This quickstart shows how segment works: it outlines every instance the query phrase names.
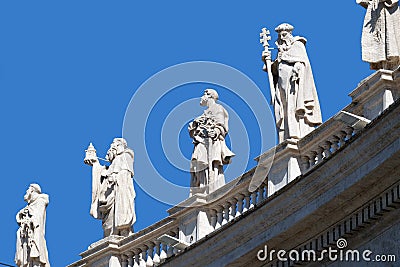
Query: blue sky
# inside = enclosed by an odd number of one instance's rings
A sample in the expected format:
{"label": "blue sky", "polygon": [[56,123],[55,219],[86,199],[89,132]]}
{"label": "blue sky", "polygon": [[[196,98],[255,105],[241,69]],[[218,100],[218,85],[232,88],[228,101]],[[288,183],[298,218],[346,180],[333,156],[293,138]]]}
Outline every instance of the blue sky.
{"label": "blue sky", "polygon": [[[311,1],[286,1],[284,6],[280,1],[252,1],[247,3],[230,1],[204,1],[192,3],[185,1],[98,1],[0,1],[0,87],[1,137],[3,151],[0,155],[2,183],[0,233],[0,262],[13,264],[15,250],[16,214],[25,204],[23,196],[28,185],[33,182],[39,183],[45,193],[50,194],[50,203],[47,212],[47,230],[46,235],[50,260],[53,266],[64,266],[79,259],[79,253],[102,237],[101,223],[89,216],[91,189],[90,167],[83,165],[84,151],[92,140],[100,157],[104,157],[112,138],[122,135],[125,113],[135,92],[148,79],[164,69],[177,64],[193,61],[211,61],[231,66],[248,76],[268,98],[268,78],[262,70],[261,53],[262,47],[259,43],[259,33],[262,27],[273,29],[282,22],[289,22],[295,26],[294,34],[308,38],[307,49],[312,66],[324,121],[351,102],[348,95],[360,81],[372,73],[368,64],[361,61],[360,39],[364,10],[353,1],[340,1],[336,4],[318,5]],[[146,125],[131,125],[144,139],[154,168],[169,180],[182,186],[189,185],[189,175],[171,165],[163,150],[162,125],[174,108],[181,103],[200,96],[208,84],[194,83],[171,90],[153,105]],[[252,116],[251,97],[245,101],[225,88],[214,86],[221,91],[221,101],[227,102],[243,121],[249,145],[248,164],[242,168],[247,169],[254,165],[252,159],[259,154],[261,147],[256,122]],[[168,205],[152,198],[136,184],[136,207],[137,219],[135,230],[142,229],[167,215]],[[186,120],[176,131],[166,132],[186,159],[191,155],[192,145],[185,128],[189,117],[182,116]],[[135,176],[152,181],[152,172],[139,166],[142,155],[136,150]],[[234,152],[241,151],[241,142],[234,143],[233,136],[235,128],[230,127]],[[199,116],[202,110],[196,103],[191,111]],[[238,157],[231,165],[247,163]],[[133,112],[143,111],[142,106],[137,104]],[[273,137],[269,137],[267,144],[274,143]],[[163,189],[155,182],[154,188]]]}

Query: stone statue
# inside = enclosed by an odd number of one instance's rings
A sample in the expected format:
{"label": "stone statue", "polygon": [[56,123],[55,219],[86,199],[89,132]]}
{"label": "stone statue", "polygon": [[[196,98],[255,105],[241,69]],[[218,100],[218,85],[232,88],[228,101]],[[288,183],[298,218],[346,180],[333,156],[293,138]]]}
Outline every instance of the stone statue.
{"label": "stone statue", "polygon": [[400,14],[398,2],[400,0],[357,0],[355,1],[366,9],[366,13],[363,26],[362,37],[362,60],[370,63],[370,68],[375,70],[382,69],[394,70],[399,66],[400,60]]}
{"label": "stone statue", "polygon": [[27,190],[24,199],[28,204],[26,207],[19,211],[16,217],[17,223],[19,224],[19,228],[17,232],[17,240],[15,262],[18,267],[50,267],[45,237],[46,209],[49,202],[49,195],[41,193],[41,187],[37,184],[31,184]]}
{"label": "stone statue", "polygon": [[86,156],[84,160],[85,164],[92,166],[92,201],[90,210],[90,214],[97,219],[101,219],[105,237],[112,235],[128,236],[133,230],[133,225],[136,220],[134,205],[135,192],[132,178],[134,174],[133,168],[134,158],[134,152],[128,148],[126,140],[122,138],[115,138],[110,146],[106,157],[106,161],[110,162],[110,166],[102,166],[99,161],[96,155],[96,151],[91,143],[86,151]]}
{"label": "stone statue", "polygon": [[269,44],[267,42],[271,37],[266,35],[270,32],[264,31],[259,35],[264,38],[260,41],[264,44],[265,49],[263,52],[262,58],[265,63],[264,70],[268,72],[270,77],[271,97],[274,110],[279,139],[279,143],[290,138],[299,139],[305,136],[322,123],[320,107],[316,89],[310,64],[305,47],[306,39],[302,37],[291,35],[294,27],[288,23],[283,23],[274,30],[278,33],[278,39],[276,43],[278,50],[278,55],[276,60],[271,64],[271,53],[268,49]]}
{"label": "stone statue", "polygon": [[225,184],[223,165],[230,163],[231,159],[235,154],[230,151],[226,145],[225,138],[228,132],[228,113],[222,105],[215,103],[218,99],[218,93],[212,89],[206,89],[200,101],[200,106],[208,106],[203,114],[190,123],[188,128],[190,136],[193,140],[194,146],[194,150],[192,155],[190,168],[191,172],[191,195],[198,193],[211,193]]}

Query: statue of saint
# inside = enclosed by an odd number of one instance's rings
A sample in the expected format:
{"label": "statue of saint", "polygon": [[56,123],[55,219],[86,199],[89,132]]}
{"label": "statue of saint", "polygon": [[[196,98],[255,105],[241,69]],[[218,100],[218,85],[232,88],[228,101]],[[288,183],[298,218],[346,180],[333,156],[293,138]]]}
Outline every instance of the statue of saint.
{"label": "statue of saint", "polygon": [[133,230],[133,225],[136,220],[134,205],[135,192],[133,182],[133,174],[134,152],[128,148],[126,140],[122,138],[115,138],[112,143],[107,153],[106,160],[110,162],[109,166],[101,166],[96,155],[96,151],[91,143],[86,151],[86,156],[84,160],[85,164],[92,166],[92,200],[90,213],[94,218],[102,220],[102,225],[104,232],[104,237],[112,235],[128,236]]}
{"label": "statue of saint", "polygon": [[197,193],[210,193],[216,190],[225,184],[223,165],[230,163],[231,159],[235,154],[230,151],[225,142],[225,137],[228,132],[228,113],[222,105],[215,103],[218,99],[218,93],[212,89],[206,89],[200,101],[200,105],[208,107],[203,114],[190,123],[188,128],[190,136],[193,140],[194,146],[194,150],[192,155],[190,168],[191,172],[191,188],[190,195]]}
{"label": "statue of saint", "polygon": [[27,190],[24,199],[28,204],[28,205],[17,213],[16,218],[19,228],[17,232],[17,236],[15,262],[18,267],[50,267],[45,237],[46,209],[49,202],[49,195],[41,193],[41,187],[37,184],[31,184]]}
{"label": "statue of saint", "polygon": [[370,63],[370,68],[375,70],[382,69],[394,70],[399,66],[400,62],[400,14],[398,0],[357,0],[355,1],[366,9],[366,13],[363,26],[362,37],[362,60]]}
{"label": "statue of saint", "polygon": [[310,64],[305,47],[306,39],[302,37],[291,35],[294,27],[288,23],[283,23],[274,30],[278,33],[278,39],[276,43],[278,50],[278,55],[276,60],[271,64],[271,53],[266,49],[263,53],[262,60],[272,69],[264,68],[264,70],[270,72],[272,81],[270,81],[272,102],[274,106],[274,110],[279,139],[279,143],[290,138],[299,139],[305,136],[322,123],[320,107],[316,89]]}

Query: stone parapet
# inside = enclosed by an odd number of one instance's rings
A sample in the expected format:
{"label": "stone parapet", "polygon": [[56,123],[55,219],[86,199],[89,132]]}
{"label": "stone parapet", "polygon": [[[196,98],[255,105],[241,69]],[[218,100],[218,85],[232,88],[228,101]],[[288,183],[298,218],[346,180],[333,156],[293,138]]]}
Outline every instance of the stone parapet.
{"label": "stone parapet", "polygon": [[[251,212],[244,214],[186,249],[183,253],[166,261],[162,266],[278,266],[271,262],[257,260],[257,253],[267,245],[271,249],[282,249],[288,251],[295,249],[304,249],[314,245],[317,250],[333,245],[341,237],[347,238],[350,250],[368,242],[371,229],[375,230],[372,235],[378,235],[387,228],[399,223],[398,211],[399,207],[400,133],[400,102],[396,102],[362,130],[347,141],[339,151],[305,174],[299,177],[255,207]],[[379,228],[385,223],[385,227]]]}
{"label": "stone parapet", "polygon": [[366,118],[372,120],[380,114],[386,109],[395,101],[400,97],[400,70],[398,69],[394,71],[386,70],[380,70],[375,72],[360,82],[356,89],[353,90],[349,95],[352,99],[352,103],[343,110]]}
{"label": "stone parapet", "polygon": [[[285,249],[296,248],[327,231],[336,223],[344,224],[348,217],[358,210],[362,209],[396,182],[399,178],[392,173],[393,168],[399,169],[399,119],[400,103],[396,100],[399,96],[400,75],[398,71],[379,71],[367,78],[351,93],[352,103],[305,137],[300,140],[287,140],[256,158],[259,165],[210,194],[196,194],[168,210],[169,215],[164,219],[142,230],[127,237],[112,236],[101,240],[89,246],[88,250],[81,254],[82,259],[68,266],[70,267],[91,266],[95,267],[148,266],[219,266],[232,264],[254,266],[261,265],[256,261],[255,254],[266,243]],[[331,212],[338,212],[336,217],[326,216]],[[351,205],[346,205],[346,201],[351,201]],[[292,238],[296,234],[296,241]]]}

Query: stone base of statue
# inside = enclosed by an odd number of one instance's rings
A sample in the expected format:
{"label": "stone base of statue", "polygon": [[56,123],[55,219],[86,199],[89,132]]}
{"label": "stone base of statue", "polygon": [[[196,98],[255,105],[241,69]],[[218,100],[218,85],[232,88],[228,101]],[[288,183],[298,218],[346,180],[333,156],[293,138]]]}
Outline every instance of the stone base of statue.
{"label": "stone base of statue", "polygon": [[[267,186],[268,190],[267,197],[273,194],[282,188],[293,180],[301,174],[300,165],[300,157],[299,150],[297,145],[298,139],[287,139],[274,148],[268,151],[257,158],[256,159],[261,169],[263,165],[270,166],[272,161],[274,162],[272,165],[267,177]],[[249,188],[250,192],[254,190],[266,179],[261,172],[261,177],[254,176]]]}
{"label": "stone base of statue", "polygon": [[179,240],[187,244],[191,244],[204,237],[208,234],[213,231],[210,213],[205,207],[207,203],[207,194],[195,194],[183,202],[178,204],[177,206],[167,210],[171,217],[177,216],[178,207],[182,207],[189,206],[194,208],[186,209],[188,211],[183,216],[179,212],[179,216],[177,218],[179,221]]}
{"label": "stone base of statue", "polygon": [[351,104],[343,110],[345,110],[364,117],[371,120],[379,115],[400,97],[400,68],[394,71],[386,70],[378,70],[360,82],[357,88],[349,94],[352,98],[352,104]]}
{"label": "stone base of statue", "polygon": [[[199,186],[191,186],[190,189],[190,193],[189,197],[199,194],[209,194],[215,191],[224,185],[225,185],[225,179],[224,175],[222,171],[211,171],[205,170],[208,172],[207,175],[209,177],[213,177],[213,179],[207,178],[204,180],[211,181],[207,184],[203,184]],[[192,173],[192,177],[194,176]],[[219,168],[222,169],[222,167]]]}

